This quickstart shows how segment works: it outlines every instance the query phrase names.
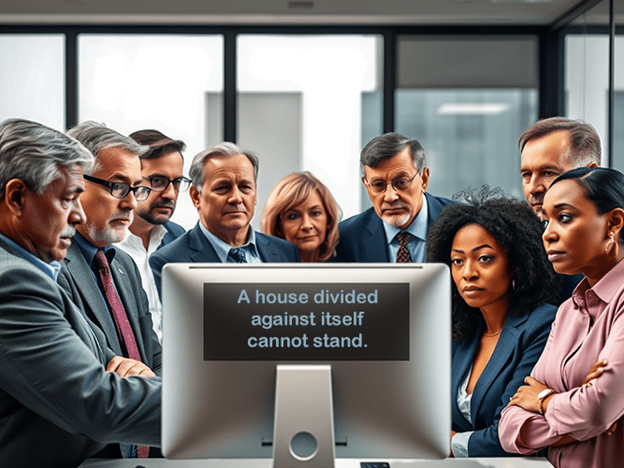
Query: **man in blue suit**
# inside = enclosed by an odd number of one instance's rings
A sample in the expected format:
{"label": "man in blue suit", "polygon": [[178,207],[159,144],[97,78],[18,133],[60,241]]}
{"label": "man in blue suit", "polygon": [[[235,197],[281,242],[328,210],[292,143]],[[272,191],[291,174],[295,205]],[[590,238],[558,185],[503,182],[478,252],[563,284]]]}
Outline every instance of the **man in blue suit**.
{"label": "man in blue suit", "polygon": [[133,132],[130,136],[134,141],[149,148],[146,152],[140,155],[141,169],[144,184],[153,189],[145,201],[138,201],[134,219],[125,237],[117,246],[130,255],[138,267],[143,288],[147,295],[154,330],[159,340],[162,340],[162,307],[149,262],[149,257],[159,248],[173,241],[185,232],[184,228],[169,220],[174,213],[179,193],[188,190],[191,180],[183,176],[184,161],[182,153],[186,145],[182,140],[173,140],[157,130],[147,129]]}
{"label": "man in blue suit", "polygon": [[256,185],[258,169],[258,159],[254,154],[245,151],[231,143],[225,142],[213,146],[201,152],[194,157],[190,170],[192,185],[190,189],[190,196],[199,214],[199,221],[196,226],[173,242],[156,251],[150,258],[156,284],[160,292],[162,269],[165,264],[173,262],[217,262],[252,263],[299,262],[299,255],[295,246],[289,242],[255,231],[250,224],[257,201]]}
{"label": "man in blue suit", "polygon": [[372,203],[373,207],[342,222],[339,227],[340,241],[337,247],[337,262],[424,262],[427,231],[449,200],[432,196],[426,193],[429,176],[424,150],[418,142],[397,133],[387,133],[370,141],[362,151],[360,161],[365,175],[362,179]]}

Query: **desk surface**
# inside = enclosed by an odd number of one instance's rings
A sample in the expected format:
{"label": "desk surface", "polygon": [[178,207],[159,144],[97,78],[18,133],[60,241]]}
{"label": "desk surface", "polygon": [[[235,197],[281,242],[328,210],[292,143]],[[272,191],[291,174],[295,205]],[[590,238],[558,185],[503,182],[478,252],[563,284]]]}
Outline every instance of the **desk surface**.
{"label": "desk surface", "polygon": [[[477,458],[455,459],[451,458],[442,460],[370,460],[348,459],[336,459],[335,468],[359,468],[360,461],[388,461],[391,468],[419,468],[423,467],[442,468],[552,468],[551,464],[545,459],[531,458],[511,458]],[[134,459],[114,460],[90,459],[81,464],[79,468],[210,468],[272,468],[272,459],[245,459],[181,460],[149,459]]]}

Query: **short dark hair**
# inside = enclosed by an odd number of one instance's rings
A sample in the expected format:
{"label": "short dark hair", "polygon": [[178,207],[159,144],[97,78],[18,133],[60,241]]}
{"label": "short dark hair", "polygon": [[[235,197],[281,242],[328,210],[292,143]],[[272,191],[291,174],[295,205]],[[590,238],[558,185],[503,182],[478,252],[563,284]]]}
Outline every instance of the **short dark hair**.
{"label": "short dark hair", "polygon": [[405,148],[409,146],[414,165],[420,175],[426,166],[426,160],[425,151],[418,141],[412,140],[401,134],[397,133],[387,133],[371,140],[364,148],[361,153],[360,162],[362,166],[367,166],[373,168],[377,166],[383,160],[388,159],[396,155]]}
{"label": "short dark hair", "polygon": [[[584,191],[588,199],[594,203],[599,214],[604,214],[616,208],[624,209],[624,174],[614,169],[599,167],[581,167],[566,172],[562,174],[554,180],[550,187],[563,180],[575,180],[581,187]],[[620,231],[620,242],[624,242],[624,229]]]}
{"label": "short dark hair", "polygon": [[[525,201],[521,201],[505,194],[499,187],[491,191],[486,185],[478,192],[469,190],[458,193],[453,198],[458,202],[446,206],[435,223],[428,232],[426,247],[426,262],[446,263],[451,268],[451,248],[454,237],[461,228],[468,225],[477,225],[483,227],[494,238],[507,254],[514,285],[510,289],[510,309],[518,312],[535,308],[546,302],[556,301],[559,294],[558,280],[543,248],[542,239],[543,225],[537,216]],[[453,280],[452,282],[453,322],[452,328],[453,340],[457,342],[465,341],[474,335],[483,319],[479,309],[470,307],[461,296]]]}
{"label": "short dark hair", "polygon": [[538,121],[526,129],[519,139],[518,146],[521,153],[527,143],[532,139],[544,136],[556,131],[564,130],[568,132],[570,143],[570,152],[569,156],[571,161],[575,167],[587,166],[589,163],[594,162],[599,165],[601,161],[601,147],[600,138],[595,129],[592,125],[581,121],[562,117],[553,117],[544,119]]}
{"label": "short dark hair", "polygon": [[155,129],[146,129],[133,132],[128,136],[140,144],[149,147],[149,151],[142,155],[140,159],[156,159],[164,155],[175,151],[179,152],[183,160],[182,151],[186,148],[186,144],[181,140],[174,140]]}

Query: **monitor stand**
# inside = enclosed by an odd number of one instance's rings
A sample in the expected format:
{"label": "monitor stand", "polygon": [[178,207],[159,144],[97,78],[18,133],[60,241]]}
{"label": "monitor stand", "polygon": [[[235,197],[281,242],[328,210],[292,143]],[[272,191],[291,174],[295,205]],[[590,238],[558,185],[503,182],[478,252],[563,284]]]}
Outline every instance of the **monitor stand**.
{"label": "monitor stand", "polygon": [[277,365],[273,453],[273,468],[334,468],[335,453],[333,419],[333,405],[331,379],[331,365]]}

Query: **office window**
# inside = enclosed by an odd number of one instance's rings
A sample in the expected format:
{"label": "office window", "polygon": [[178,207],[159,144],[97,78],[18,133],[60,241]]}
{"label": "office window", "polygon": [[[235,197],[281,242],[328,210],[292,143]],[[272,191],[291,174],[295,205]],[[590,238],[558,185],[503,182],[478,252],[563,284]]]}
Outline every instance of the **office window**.
{"label": "office window", "polygon": [[[222,135],[210,134],[209,129],[214,121],[222,121],[222,110],[208,113],[207,96],[211,93],[223,93],[223,36],[125,35],[101,35],[83,34],[78,37],[79,61],[79,121],[92,120],[104,123],[123,134],[128,134],[139,129],[154,128],[175,139],[182,139],[187,145],[185,156],[185,172],[187,173],[193,156],[210,145],[221,141]],[[197,220],[197,214],[187,194],[183,194],[179,199],[177,209],[172,219],[188,228],[192,227]]]}
{"label": "office window", "polygon": [[457,192],[468,187],[479,188],[483,185],[499,186],[509,193],[522,198],[521,182],[519,174],[520,156],[517,147],[518,138],[528,126],[537,119],[538,100],[537,83],[537,44],[535,38],[529,36],[498,38],[473,36],[463,37],[444,37],[404,36],[399,38],[397,86],[395,97],[395,125],[396,131],[420,142],[424,147],[431,173],[428,191],[439,196],[450,197]]}
{"label": "office window", "polygon": [[371,35],[275,36],[271,35],[239,35],[238,40],[238,142],[243,146],[258,153],[260,158],[259,201],[255,223],[259,221],[266,197],[281,178],[294,171],[309,170],[328,186],[347,217],[360,212],[361,202],[359,154],[366,141],[362,141],[363,128],[377,127],[381,132],[381,113],[363,115],[363,102],[368,94],[379,92],[382,86],[382,36]]}
{"label": "office window", "polygon": [[11,34],[2,34],[0,38],[0,105],[0,121],[10,118],[24,118],[36,121],[62,131],[65,125],[65,86],[64,35],[58,34],[33,35]]}

